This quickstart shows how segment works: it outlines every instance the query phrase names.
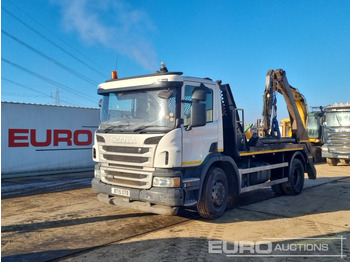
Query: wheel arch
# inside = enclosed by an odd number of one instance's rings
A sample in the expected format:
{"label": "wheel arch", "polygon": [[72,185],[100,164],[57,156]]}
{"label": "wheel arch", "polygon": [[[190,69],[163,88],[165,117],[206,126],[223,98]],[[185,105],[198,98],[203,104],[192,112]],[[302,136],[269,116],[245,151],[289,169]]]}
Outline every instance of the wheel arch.
{"label": "wheel arch", "polygon": [[288,166],[289,168],[292,164],[294,160],[295,159],[299,159],[302,163],[304,168],[305,174],[306,172],[308,163],[307,156],[301,151],[298,151],[294,152],[288,156]]}
{"label": "wheel arch", "polygon": [[210,168],[215,167],[222,168],[225,173],[227,178],[228,184],[228,207],[230,208],[233,201],[240,193],[241,178],[239,172],[237,165],[234,160],[230,157],[222,154],[217,154],[213,155],[209,155],[203,163],[203,166],[201,170],[201,182],[199,190],[198,199],[198,203],[202,195],[203,187],[204,183],[207,178],[207,174]]}

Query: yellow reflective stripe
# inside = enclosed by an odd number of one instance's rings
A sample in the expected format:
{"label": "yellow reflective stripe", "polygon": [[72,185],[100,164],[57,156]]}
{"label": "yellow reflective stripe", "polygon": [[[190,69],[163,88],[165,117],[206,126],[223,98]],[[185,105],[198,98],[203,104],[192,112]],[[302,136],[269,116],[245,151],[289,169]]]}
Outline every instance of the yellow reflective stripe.
{"label": "yellow reflective stripe", "polygon": [[225,150],[223,149],[218,149],[218,152],[223,152]]}
{"label": "yellow reflective stripe", "polygon": [[313,142],[317,143],[321,141],[318,139],[309,139],[307,140],[300,140],[300,142]]}
{"label": "yellow reflective stripe", "polygon": [[320,142],[320,139],[316,139],[312,138],[314,139],[309,139],[310,142],[315,142],[316,143]]}
{"label": "yellow reflective stripe", "polygon": [[198,161],[194,161],[182,162],[182,165],[193,165],[200,164],[203,162],[200,160],[196,160]]}
{"label": "yellow reflective stripe", "polygon": [[240,153],[240,156],[244,156],[260,154],[271,153],[280,152],[289,151],[302,150],[305,148],[301,147],[296,148],[282,149],[271,150],[267,150],[259,151],[250,152]]}

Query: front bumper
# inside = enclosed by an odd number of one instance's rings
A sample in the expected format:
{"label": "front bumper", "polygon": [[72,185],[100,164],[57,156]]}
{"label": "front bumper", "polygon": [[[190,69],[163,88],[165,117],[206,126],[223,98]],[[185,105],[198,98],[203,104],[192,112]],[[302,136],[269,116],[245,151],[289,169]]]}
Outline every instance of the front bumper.
{"label": "front bumper", "polygon": [[177,206],[182,206],[184,203],[184,192],[182,188],[158,188],[154,187],[146,190],[142,189],[125,188],[118,186],[114,186],[101,182],[101,180],[97,178],[94,178],[91,183],[92,185],[92,189],[97,193],[103,193],[110,196],[120,197],[120,196],[112,194],[112,187],[116,187],[122,189],[126,189],[130,191],[130,197],[122,197],[126,200],[128,200],[128,202],[137,201],[147,202],[153,204],[157,204],[174,207]]}

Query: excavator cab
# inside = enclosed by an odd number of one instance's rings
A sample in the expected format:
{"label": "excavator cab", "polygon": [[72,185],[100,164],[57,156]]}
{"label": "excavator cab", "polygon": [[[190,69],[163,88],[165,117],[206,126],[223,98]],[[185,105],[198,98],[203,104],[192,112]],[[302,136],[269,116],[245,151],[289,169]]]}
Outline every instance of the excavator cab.
{"label": "excavator cab", "polygon": [[318,107],[320,108],[312,108],[312,112],[309,113],[307,118],[306,125],[307,132],[311,142],[316,143],[321,143],[322,134],[322,130],[323,118],[324,114],[323,107]]}

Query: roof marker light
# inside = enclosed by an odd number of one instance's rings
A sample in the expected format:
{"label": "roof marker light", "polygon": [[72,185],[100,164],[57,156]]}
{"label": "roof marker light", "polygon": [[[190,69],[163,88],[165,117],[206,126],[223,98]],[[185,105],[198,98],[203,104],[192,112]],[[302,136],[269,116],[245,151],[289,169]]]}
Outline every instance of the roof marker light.
{"label": "roof marker light", "polygon": [[111,78],[114,79],[118,79],[118,76],[117,71],[112,71],[111,74]]}

